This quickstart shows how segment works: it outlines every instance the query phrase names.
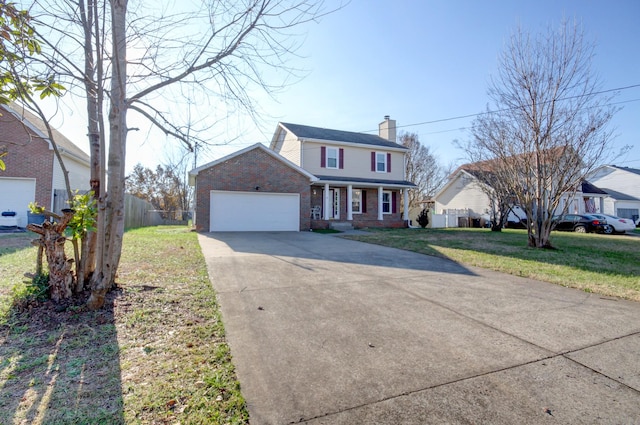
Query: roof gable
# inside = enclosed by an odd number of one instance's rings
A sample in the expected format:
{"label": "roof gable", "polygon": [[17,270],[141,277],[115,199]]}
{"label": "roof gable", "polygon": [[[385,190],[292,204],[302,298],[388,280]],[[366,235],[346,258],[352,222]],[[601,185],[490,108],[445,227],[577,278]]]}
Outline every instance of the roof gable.
{"label": "roof gable", "polygon": [[310,179],[310,181],[316,181],[317,179],[314,175],[301,168],[272,150],[260,143],[255,144],[208,163],[189,171],[189,185],[195,186],[195,179],[199,172],[244,154],[255,149],[260,149],[275,159],[281,162],[287,166],[302,174]]}
{"label": "roof gable", "polygon": [[585,180],[583,180],[581,186],[581,190],[583,194],[598,194],[605,195],[608,193],[589,182]]}
{"label": "roof gable", "polygon": [[637,169],[628,167],[624,167],[612,165],[611,167],[612,167],[619,170],[628,172],[633,174],[640,175],[640,169]]}
{"label": "roof gable", "polygon": [[290,123],[286,123],[280,122],[278,128],[283,128],[293,134],[299,139],[302,139],[353,144],[407,150],[407,148],[397,143],[385,139],[377,135],[330,129]]}
{"label": "roof gable", "polygon": [[620,192],[607,188],[603,188],[603,189],[606,193],[608,195],[618,201],[640,201],[637,197]]}
{"label": "roof gable", "polygon": [[[47,128],[45,122],[40,118],[23,107],[12,102],[10,105],[1,105],[4,109],[18,120],[22,122],[26,125],[39,137],[50,143]],[[73,142],[53,127],[50,127],[56,144],[62,154],[66,154],[88,164],[90,161],[90,156],[86,153]]]}

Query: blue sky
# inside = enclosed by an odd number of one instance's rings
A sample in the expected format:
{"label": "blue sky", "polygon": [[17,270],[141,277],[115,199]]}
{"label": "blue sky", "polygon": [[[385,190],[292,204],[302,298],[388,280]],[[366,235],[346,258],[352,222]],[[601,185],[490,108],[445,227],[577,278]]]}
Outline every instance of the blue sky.
{"label": "blue sky", "polygon": [[[418,133],[422,143],[430,147],[444,164],[464,161],[464,155],[452,145],[452,141],[470,139],[469,130],[472,118],[417,125],[422,123],[483,112],[489,100],[486,91],[490,76],[497,72],[497,58],[510,34],[518,25],[532,33],[546,31],[549,25],[557,26],[563,18],[574,19],[582,23],[587,39],[596,43],[596,56],[592,65],[606,89],[640,85],[640,0],[603,1],[575,0],[498,1],[426,0],[352,0],[345,8],[305,27],[306,36],[298,52],[303,58],[291,60],[291,65],[308,70],[306,77],[280,93],[275,102],[266,96],[257,95],[263,123],[256,126],[249,120],[240,120],[243,125],[228,124],[213,136],[217,143],[241,133],[239,138],[224,147],[212,148],[198,159],[198,166],[257,142],[269,143],[278,121],[282,121],[352,131],[373,131],[386,114],[396,119],[401,130]],[[640,168],[640,87],[620,91],[615,99],[624,109],[617,114],[612,123],[617,135],[613,146],[636,145],[629,153],[614,162],[619,165]],[[166,146],[164,138],[156,142],[145,140],[146,132],[129,136],[127,166],[130,170],[137,161],[151,167],[165,159],[160,143]],[[327,7],[331,7],[333,0],[327,0]]]}

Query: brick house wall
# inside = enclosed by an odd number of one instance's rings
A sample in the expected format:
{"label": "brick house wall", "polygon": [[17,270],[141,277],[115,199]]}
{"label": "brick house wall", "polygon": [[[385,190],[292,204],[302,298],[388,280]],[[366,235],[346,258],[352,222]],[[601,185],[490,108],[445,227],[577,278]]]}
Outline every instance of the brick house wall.
{"label": "brick house wall", "polygon": [[[256,192],[256,186],[262,192],[289,193],[298,193],[300,197],[300,230],[308,230],[310,226],[310,182],[309,177],[302,174],[260,149],[256,148],[205,169],[199,171],[196,180],[195,209],[196,213],[195,222],[196,230],[200,232],[208,232],[210,227],[210,190]],[[257,215],[256,220],[261,219]]]}
{"label": "brick house wall", "polygon": [[[406,224],[402,217],[402,213],[400,200],[402,196],[402,191],[394,191],[397,200],[396,213],[387,214],[383,214],[383,221],[378,220],[378,189],[363,189],[354,187],[354,189],[359,189],[366,192],[366,212],[362,213],[353,213],[353,221],[351,222],[354,228],[364,228],[368,227],[379,228],[405,228]],[[340,193],[340,219],[335,221],[347,222],[347,193],[346,188],[341,188]],[[316,186],[314,195],[312,191],[311,201],[312,205],[322,205],[323,201],[323,192],[322,188]],[[329,228],[330,221],[318,220],[312,220],[311,227],[315,229]]]}
{"label": "brick house wall", "polygon": [[36,179],[36,185],[35,202],[47,208],[51,208],[54,152],[50,149],[48,142],[36,136],[32,136],[32,131],[26,127],[14,116],[6,110],[2,110],[0,118],[0,152],[6,151],[7,155],[3,159],[6,165],[6,170],[0,173],[0,177],[23,177]]}

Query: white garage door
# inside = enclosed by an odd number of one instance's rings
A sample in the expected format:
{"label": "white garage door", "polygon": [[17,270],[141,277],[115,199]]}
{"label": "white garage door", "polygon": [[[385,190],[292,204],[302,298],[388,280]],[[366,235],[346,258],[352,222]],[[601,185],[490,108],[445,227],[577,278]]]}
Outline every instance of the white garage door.
{"label": "white garage door", "polygon": [[300,223],[300,203],[299,194],[250,192],[211,191],[210,204],[210,231],[299,231]]}
{"label": "white garage door", "polygon": [[[18,223],[18,227],[26,227],[27,223],[27,219],[28,203],[35,201],[35,179],[25,178],[0,178],[0,212],[9,211],[13,211],[17,213]],[[49,208],[51,206],[47,205],[45,207]]]}

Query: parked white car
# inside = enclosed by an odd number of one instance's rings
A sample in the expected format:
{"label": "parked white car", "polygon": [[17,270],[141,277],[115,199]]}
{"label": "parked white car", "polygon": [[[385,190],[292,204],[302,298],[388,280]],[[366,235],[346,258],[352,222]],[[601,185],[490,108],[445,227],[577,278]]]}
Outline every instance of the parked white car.
{"label": "parked white car", "polygon": [[611,232],[605,232],[608,233],[625,233],[628,231],[633,231],[635,228],[635,224],[633,220],[629,219],[622,218],[610,215],[604,214],[595,213],[591,213],[590,215],[606,220],[608,225],[611,227]]}

